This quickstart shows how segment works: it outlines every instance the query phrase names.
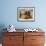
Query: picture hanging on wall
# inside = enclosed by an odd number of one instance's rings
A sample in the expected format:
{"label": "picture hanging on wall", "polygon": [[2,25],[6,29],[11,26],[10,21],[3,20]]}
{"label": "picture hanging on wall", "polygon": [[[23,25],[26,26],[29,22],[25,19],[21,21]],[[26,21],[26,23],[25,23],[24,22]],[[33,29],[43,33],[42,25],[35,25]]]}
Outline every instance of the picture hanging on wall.
{"label": "picture hanging on wall", "polygon": [[30,21],[35,21],[35,7],[18,7],[17,10],[17,20],[20,21],[28,22],[28,21],[32,22]]}

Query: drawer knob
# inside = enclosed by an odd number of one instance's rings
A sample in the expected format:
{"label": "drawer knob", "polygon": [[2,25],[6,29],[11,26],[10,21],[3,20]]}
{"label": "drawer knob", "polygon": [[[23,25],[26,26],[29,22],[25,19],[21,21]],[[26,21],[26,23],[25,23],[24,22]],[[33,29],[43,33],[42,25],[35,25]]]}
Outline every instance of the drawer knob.
{"label": "drawer knob", "polygon": [[13,40],[13,38],[8,38],[11,40]]}
{"label": "drawer knob", "polygon": [[35,40],[37,39],[33,39],[31,40]]}

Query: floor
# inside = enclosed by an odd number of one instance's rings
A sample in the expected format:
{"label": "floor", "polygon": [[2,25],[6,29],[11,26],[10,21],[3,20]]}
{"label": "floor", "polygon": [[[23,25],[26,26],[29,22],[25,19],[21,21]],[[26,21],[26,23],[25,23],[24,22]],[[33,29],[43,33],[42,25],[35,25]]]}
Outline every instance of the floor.
{"label": "floor", "polygon": [[2,46],[2,44],[0,44],[0,46]]}

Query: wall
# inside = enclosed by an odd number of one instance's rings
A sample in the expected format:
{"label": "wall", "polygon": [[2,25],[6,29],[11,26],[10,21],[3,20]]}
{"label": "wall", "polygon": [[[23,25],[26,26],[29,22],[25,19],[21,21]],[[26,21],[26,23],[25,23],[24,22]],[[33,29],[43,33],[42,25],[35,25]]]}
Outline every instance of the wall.
{"label": "wall", "polygon": [[[40,27],[38,26],[45,28],[46,28],[46,20],[45,22],[46,18],[46,11],[45,13],[46,9],[46,6],[45,8],[46,1],[44,0],[45,1],[39,0],[22,0],[24,1],[20,0],[1,0],[1,9],[0,22],[0,26],[2,24],[6,26],[10,24],[16,25],[14,26],[17,28],[23,28],[36,27]],[[18,22],[17,19],[17,7],[24,7],[22,6],[26,7],[24,6],[31,7],[35,7],[35,22]]]}
{"label": "wall", "polygon": [[[40,27],[38,26],[45,28],[46,28],[46,20],[45,22],[46,18],[46,7],[45,3],[46,5],[46,0],[42,1],[43,0],[1,0],[1,11],[0,20],[0,24],[3,24],[7,26],[7,25],[11,24],[15,25],[16,28],[23,28],[36,27]],[[35,7],[35,22],[18,22],[17,19],[17,7],[24,7],[22,6],[26,7],[24,6],[31,7]]]}

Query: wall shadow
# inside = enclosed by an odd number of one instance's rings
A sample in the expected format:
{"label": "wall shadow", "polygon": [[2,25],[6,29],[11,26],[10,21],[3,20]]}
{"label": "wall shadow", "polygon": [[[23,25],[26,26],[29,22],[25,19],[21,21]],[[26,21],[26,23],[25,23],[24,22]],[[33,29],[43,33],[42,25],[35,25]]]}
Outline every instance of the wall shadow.
{"label": "wall shadow", "polygon": [[6,28],[4,24],[0,24],[0,43],[2,43],[3,33],[4,32],[7,30],[4,28]]}

